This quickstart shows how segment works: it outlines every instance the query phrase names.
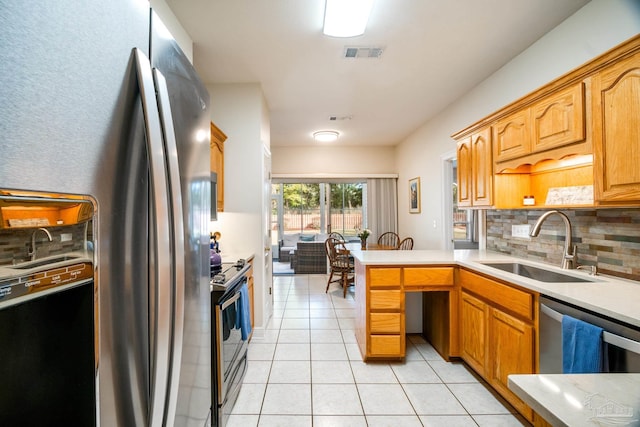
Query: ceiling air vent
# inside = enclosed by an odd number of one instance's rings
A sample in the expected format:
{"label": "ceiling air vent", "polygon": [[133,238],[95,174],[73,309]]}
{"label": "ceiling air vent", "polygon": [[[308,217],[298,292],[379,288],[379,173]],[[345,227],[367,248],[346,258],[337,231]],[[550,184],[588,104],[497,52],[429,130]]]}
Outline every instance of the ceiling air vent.
{"label": "ceiling air vent", "polygon": [[383,52],[383,47],[345,47],[344,52],[344,58],[380,58]]}

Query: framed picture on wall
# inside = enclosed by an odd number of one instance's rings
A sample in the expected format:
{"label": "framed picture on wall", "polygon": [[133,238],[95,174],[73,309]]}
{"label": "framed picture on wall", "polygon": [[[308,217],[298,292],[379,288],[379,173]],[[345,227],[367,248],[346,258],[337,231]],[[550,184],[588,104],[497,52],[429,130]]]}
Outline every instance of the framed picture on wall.
{"label": "framed picture on wall", "polygon": [[420,213],[421,209],[420,191],[420,179],[421,178],[417,177],[409,180],[409,213]]}

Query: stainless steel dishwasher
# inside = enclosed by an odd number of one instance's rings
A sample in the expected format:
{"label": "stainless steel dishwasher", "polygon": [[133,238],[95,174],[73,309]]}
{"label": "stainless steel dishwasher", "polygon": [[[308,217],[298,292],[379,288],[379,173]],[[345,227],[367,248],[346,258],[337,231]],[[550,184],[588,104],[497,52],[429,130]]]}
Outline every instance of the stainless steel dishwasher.
{"label": "stainless steel dishwasher", "polygon": [[635,327],[587,310],[549,297],[540,296],[540,373],[549,374],[562,373],[562,315],[568,315],[572,317],[600,327],[604,330],[603,335],[603,340],[606,344],[604,350],[603,372],[634,373],[640,373],[640,328]]}

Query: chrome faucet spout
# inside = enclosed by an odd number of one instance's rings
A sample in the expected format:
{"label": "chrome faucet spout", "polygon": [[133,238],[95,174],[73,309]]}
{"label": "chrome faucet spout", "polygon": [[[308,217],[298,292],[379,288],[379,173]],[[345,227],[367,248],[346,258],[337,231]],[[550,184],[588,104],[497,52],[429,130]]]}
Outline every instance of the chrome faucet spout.
{"label": "chrome faucet spout", "polygon": [[576,259],[576,247],[572,245],[572,228],[568,216],[558,210],[554,210],[543,213],[534,225],[530,233],[530,237],[536,237],[538,236],[543,222],[550,216],[555,214],[561,217],[565,226],[565,240],[561,265],[562,269],[570,269],[574,268]]}
{"label": "chrome faucet spout", "polygon": [[50,233],[47,229],[43,228],[38,228],[32,233],[31,240],[31,245],[29,253],[28,253],[31,258],[31,261],[34,261],[36,258],[36,236],[38,232],[39,231],[43,231],[47,236],[49,242],[51,242],[53,239]]}

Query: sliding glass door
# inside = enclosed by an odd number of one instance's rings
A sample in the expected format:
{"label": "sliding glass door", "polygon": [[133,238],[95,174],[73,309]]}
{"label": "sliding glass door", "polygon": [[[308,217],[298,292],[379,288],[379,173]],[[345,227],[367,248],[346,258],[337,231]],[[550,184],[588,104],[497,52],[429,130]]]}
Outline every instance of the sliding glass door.
{"label": "sliding glass door", "polygon": [[273,210],[273,220],[278,222],[279,235],[296,233],[309,234],[328,234],[332,232],[338,232],[346,236],[355,236],[359,228],[366,228],[366,183],[291,183],[273,184],[273,197],[278,200],[278,207]]}

